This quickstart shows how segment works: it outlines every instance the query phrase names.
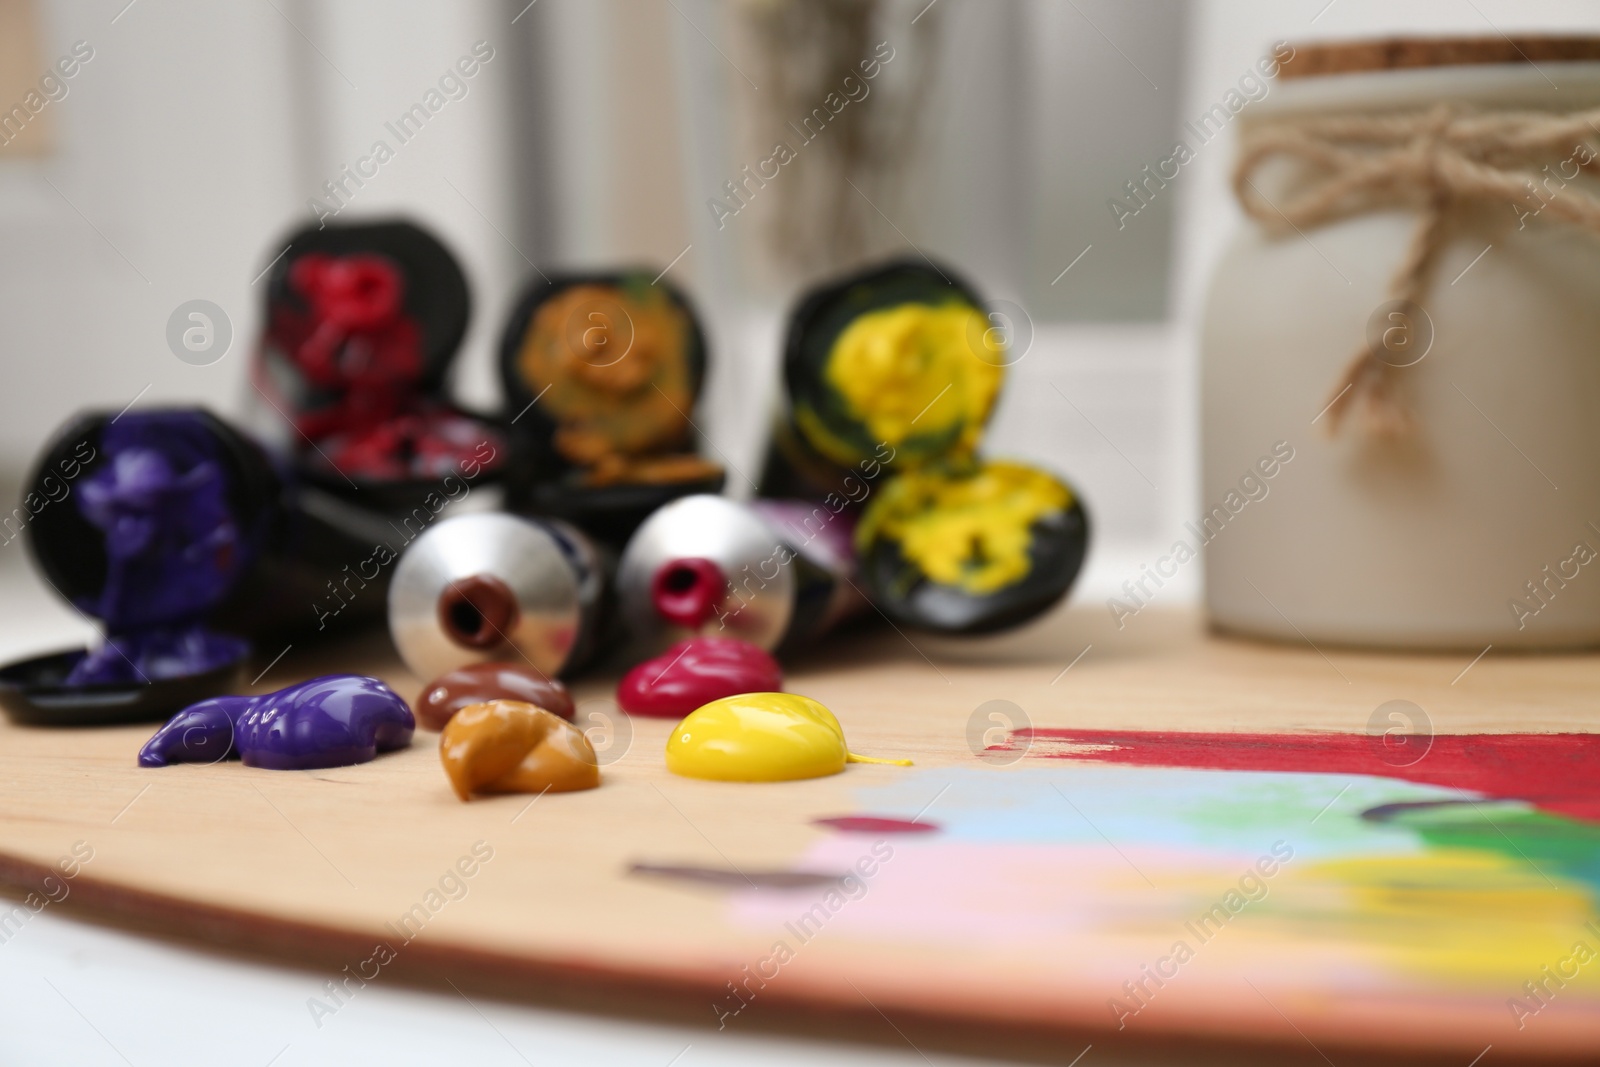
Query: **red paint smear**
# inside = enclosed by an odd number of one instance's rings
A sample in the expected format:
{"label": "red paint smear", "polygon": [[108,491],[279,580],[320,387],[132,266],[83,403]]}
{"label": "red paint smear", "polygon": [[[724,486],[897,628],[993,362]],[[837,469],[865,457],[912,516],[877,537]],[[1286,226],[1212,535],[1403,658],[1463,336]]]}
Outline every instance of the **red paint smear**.
{"label": "red paint smear", "polygon": [[[1015,730],[1010,744],[995,748],[1012,750],[1031,741],[1033,754],[1047,758],[1123,764],[1228,770],[1372,775],[1483,793],[1491,798],[1524,800],[1548,812],[1600,822],[1600,734],[1451,734],[1407,737],[1403,746],[1380,735],[1145,732],[1055,729]],[[1092,753],[1039,751],[1050,744],[1101,745],[1112,746]]]}
{"label": "red paint smear", "polygon": [[898,833],[913,833],[932,832],[941,829],[937,824],[874,816],[839,816],[811,820],[816,824],[829,826],[838,830],[848,832]]}

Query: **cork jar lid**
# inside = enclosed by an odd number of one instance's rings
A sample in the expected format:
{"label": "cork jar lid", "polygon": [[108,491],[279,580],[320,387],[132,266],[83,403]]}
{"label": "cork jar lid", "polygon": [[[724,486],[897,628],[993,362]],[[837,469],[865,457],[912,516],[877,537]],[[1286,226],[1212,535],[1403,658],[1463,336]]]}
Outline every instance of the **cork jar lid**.
{"label": "cork jar lid", "polygon": [[1546,62],[1600,61],[1600,37],[1528,35],[1467,38],[1394,38],[1333,42],[1318,42],[1295,46],[1293,58],[1282,64],[1277,75],[1279,80],[1346,73],[1456,66],[1526,64]]}

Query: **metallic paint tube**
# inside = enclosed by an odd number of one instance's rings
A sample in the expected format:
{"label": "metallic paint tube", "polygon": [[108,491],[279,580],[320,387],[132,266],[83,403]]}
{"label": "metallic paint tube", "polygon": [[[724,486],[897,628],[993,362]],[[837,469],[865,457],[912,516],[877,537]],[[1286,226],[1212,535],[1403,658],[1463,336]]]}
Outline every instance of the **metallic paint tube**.
{"label": "metallic paint tube", "polygon": [[436,523],[414,541],[398,561],[387,599],[390,634],[405,663],[421,678],[430,678],[469,664],[490,661],[525,663],[547,678],[568,673],[583,665],[595,652],[601,628],[605,573],[599,553],[585,536],[563,522],[492,513],[462,515]]}
{"label": "metallic paint tube", "polygon": [[743,503],[712,495],[693,495],[665,505],[643,523],[624,549],[618,568],[617,585],[621,617],[643,653],[653,654],[685,638],[701,635],[742,638],[769,651],[791,649],[815,639],[839,621],[867,606],[854,581],[855,564],[851,540],[855,520],[849,513],[798,501],[756,501]]}

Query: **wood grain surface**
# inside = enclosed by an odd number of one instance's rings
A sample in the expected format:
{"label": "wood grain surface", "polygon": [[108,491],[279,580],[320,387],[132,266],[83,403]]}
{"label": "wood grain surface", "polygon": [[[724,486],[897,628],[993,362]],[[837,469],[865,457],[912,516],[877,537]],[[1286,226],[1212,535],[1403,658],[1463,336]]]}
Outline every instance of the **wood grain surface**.
{"label": "wood grain surface", "polygon": [[[748,871],[785,868],[828,831],[810,820],[859,811],[853,791],[907,773],[892,766],[853,766],[837,777],[795,783],[734,785],[674,778],[661,759],[670,723],[639,718],[599,791],[457,802],[438,764],[435,735],[419,731],[412,748],[360,766],[308,772],[255,771],[236,763],[140,770],[134,756],[152,727],[60,730],[0,726],[0,881],[16,894],[38,891],[54,863],[83,841],[94,850],[59,907],[203,944],[294,961],[335,980],[346,965],[359,969],[380,941],[398,946],[376,980],[455,985],[459,990],[599,1011],[667,1017],[716,1027],[727,984],[770,950],[775,931],[727,921],[726,890],[627,873],[633,863],[699,865]],[[857,753],[914,758],[919,770],[982,767],[967,742],[973,709],[994,698],[1015,702],[1033,725],[1211,730],[1365,730],[1376,706],[1401,697],[1423,707],[1437,732],[1594,731],[1600,656],[1504,656],[1397,656],[1251,644],[1207,634],[1194,614],[1147,609],[1118,632],[1099,606],[1066,610],[1021,633],[959,642],[877,629],[841,634],[792,664],[788,686],[833,708]],[[1105,990],[1074,980],[1071,962],[1019,949],[955,953],[935,942],[882,945],[820,936],[807,944],[732,1024],[1065,1063],[1092,1041],[1101,1064],[1165,1049],[1188,1062],[1350,1062],[1433,1061],[1465,1065],[1505,1023],[1455,1008],[1446,997],[1428,1011],[1376,1001],[1300,1004],[1289,1014],[1196,981],[1174,989],[1133,1035],[1108,1026]],[[290,650],[256,686],[263,691],[326,671],[368,670],[413,698],[420,686],[379,638]],[[1517,1056],[1592,1057],[1600,1031],[1594,1016],[1553,1014],[1518,1037]],[[443,884],[444,901],[408,942],[391,927]],[[577,684],[580,711],[611,695],[604,676]],[[1024,773],[1023,763],[988,773]]]}

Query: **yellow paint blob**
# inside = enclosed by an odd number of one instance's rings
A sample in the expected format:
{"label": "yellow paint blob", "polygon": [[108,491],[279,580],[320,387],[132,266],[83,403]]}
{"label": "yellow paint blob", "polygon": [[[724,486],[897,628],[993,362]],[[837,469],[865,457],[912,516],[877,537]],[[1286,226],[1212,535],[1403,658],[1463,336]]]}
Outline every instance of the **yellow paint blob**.
{"label": "yellow paint blob", "polygon": [[910,760],[886,760],[859,756],[848,752],[840,723],[826,707],[806,697],[785,693],[750,693],[720,699],[704,705],[680,721],[666,744],[667,769],[682,776],[723,781],[786,781],[840,774],[848,762],[912,765]]}
{"label": "yellow paint blob", "polygon": [[[980,310],[964,302],[935,305],[910,303],[866,313],[853,320],[835,340],[824,368],[825,381],[843,398],[847,409],[872,439],[897,448],[910,437],[944,438],[940,451],[972,452],[991,411],[1003,378],[1005,343]],[[857,448],[837,438],[809,408],[795,411],[797,425],[814,446],[835,460],[849,464],[860,459]]]}
{"label": "yellow paint blob", "polygon": [[956,474],[930,469],[909,472],[889,481],[869,504],[856,531],[857,546],[864,551],[878,537],[897,541],[905,558],[917,566],[932,581],[978,595],[991,593],[1027,578],[1033,524],[1044,516],[1070,508],[1074,498],[1067,486],[1047,473],[1020,463],[984,462],[971,473]]}

